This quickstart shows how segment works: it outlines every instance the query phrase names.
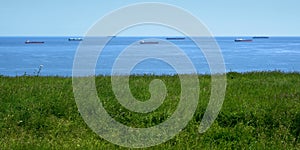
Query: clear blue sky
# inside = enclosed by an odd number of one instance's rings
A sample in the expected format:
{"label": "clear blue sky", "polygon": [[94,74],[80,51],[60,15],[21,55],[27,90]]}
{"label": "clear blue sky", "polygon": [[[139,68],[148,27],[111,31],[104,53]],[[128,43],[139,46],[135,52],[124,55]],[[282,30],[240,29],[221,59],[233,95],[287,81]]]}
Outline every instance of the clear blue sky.
{"label": "clear blue sky", "polygon": [[[246,1],[236,0],[156,0],[151,2],[162,2],[178,6],[190,12],[203,22],[215,36],[237,36],[241,35],[248,36],[258,35],[279,36],[300,36],[300,13],[299,9],[300,5],[300,0],[250,0]],[[98,20],[103,16],[117,8],[138,2],[146,2],[139,0],[80,0],[24,0],[2,0],[0,3],[0,36],[51,36],[82,35]]]}

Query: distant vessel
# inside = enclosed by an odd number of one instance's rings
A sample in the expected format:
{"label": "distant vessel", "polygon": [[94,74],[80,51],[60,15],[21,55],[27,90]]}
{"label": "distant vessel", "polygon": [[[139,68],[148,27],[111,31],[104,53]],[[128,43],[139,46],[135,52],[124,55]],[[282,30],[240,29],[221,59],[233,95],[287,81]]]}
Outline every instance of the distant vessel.
{"label": "distant vessel", "polygon": [[167,37],[166,40],[184,40],[186,38],[182,37]]}
{"label": "distant vessel", "polygon": [[268,39],[270,37],[264,36],[255,36],[251,38],[255,39]]}
{"label": "distant vessel", "polygon": [[252,42],[254,40],[250,39],[244,39],[238,38],[240,39],[236,39],[233,41],[238,42]]}
{"label": "distant vessel", "polygon": [[24,44],[44,44],[44,42],[42,41],[32,41],[28,40],[24,42],[26,43]]}
{"label": "distant vessel", "polygon": [[82,41],[84,39],[80,38],[70,38],[67,40],[72,41]]}
{"label": "distant vessel", "polygon": [[159,44],[159,42],[155,41],[146,41],[142,40],[141,42],[140,40],[140,44]]}

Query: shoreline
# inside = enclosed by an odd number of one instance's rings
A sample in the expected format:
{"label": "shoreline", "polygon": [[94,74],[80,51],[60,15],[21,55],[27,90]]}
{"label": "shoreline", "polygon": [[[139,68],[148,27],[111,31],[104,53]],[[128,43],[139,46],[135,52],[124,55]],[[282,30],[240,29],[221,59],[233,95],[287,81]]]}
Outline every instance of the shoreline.
{"label": "shoreline", "polygon": [[[118,74],[114,75],[104,74],[93,75],[79,76],[77,77],[103,77],[120,76],[135,76],[139,77],[146,76],[154,76],[161,77],[168,76],[173,77],[171,76],[188,75],[206,76],[217,75],[223,75],[225,74],[217,74],[219,73],[213,74],[206,73],[194,74],[154,74],[148,73],[150,74]],[[226,72],[225,75],[235,73],[233,74],[241,74],[241,75],[245,74],[262,73],[273,73],[290,74],[300,74],[300,71],[288,71],[274,70],[271,70],[267,71],[248,71],[244,72],[232,71]],[[28,74],[22,75],[16,75],[12,76],[8,75],[4,75],[0,74],[0,77],[37,77],[56,77],[67,78],[71,78],[75,76],[70,75],[72,76],[65,75],[67,76],[57,75],[42,75],[44,74],[36,75],[32,75]]]}

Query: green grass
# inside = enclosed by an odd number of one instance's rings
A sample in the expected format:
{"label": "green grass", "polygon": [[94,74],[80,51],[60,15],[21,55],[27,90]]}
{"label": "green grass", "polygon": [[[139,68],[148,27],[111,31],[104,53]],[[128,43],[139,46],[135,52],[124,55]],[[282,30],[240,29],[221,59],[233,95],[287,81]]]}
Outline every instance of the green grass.
{"label": "green grass", "polygon": [[[217,119],[208,131],[202,134],[198,133],[198,127],[200,123],[208,102],[210,94],[210,76],[202,75],[199,76],[200,86],[200,96],[198,108],[193,118],[186,127],[177,135],[172,139],[163,144],[152,147],[150,149],[244,149],[300,149],[300,73],[264,72],[252,72],[243,74],[237,73],[231,73],[227,74],[227,88],[225,100],[221,111]],[[0,149],[125,149],[125,148],[114,145],[101,138],[90,129],[84,122],[79,113],[74,99],[72,87],[72,79],[60,77],[35,77],[31,76],[11,77],[0,76]],[[151,95],[148,90],[149,84],[153,79],[160,79],[164,81],[168,90],[167,96],[163,104],[156,111],[146,114],[142,114],[131,112],[122,107],[115,98],[111,86],[110,77],[100,76],[96,78],[96,84],[99,97],[103,102],[104,106],[113,118],[126,125],[134,127],[150,127],[160,123],[167,119],[175,110],[180,98],[180,82],[177,76],[130,76],[130,86],[132,94],[138,99],[142,101],[149,99]]]}

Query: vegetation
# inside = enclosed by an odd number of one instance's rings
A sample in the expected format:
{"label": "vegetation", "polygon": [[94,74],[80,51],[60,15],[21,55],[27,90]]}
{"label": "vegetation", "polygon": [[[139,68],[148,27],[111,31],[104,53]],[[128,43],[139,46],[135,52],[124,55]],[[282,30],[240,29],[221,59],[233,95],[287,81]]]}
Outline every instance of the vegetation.
{"label": "vegetation", "polygon": [[[227,74],[227,88],[225,100],[220,114],[208,131],[202,134],[198,133],[198,128],[207,105],[210,93],[210,76],[204,75],[199,75],[200,87],[200,96],[198,108],[188,126],[172,139],[163,144],[148,148],[151,149],[271,149],[300,149],[300,73],[264,72],[236,73],[232,72]],[[68,77],[51,77],[29,76],[10,77],[0,76],[0,149],[126,149],[110,143],[101,138],[88,127],[80,116],[74,98],[72,88],[72,79]],[[158,76],[147,75],[143,76],[130,76],[130,83],[131,92],[137,99],[144,100],[151,98],[148,90],[150,81],[158,78],[164,81],[168,90],[168,94],[162,106],[155,111],[148,114],[140,114],[129,111],[122,107],[115,98],[111,86],[110,77],[98,76],[96,80],[98,95],[103,102],[104,106],[111,116],[123,124],[134,127],[149,127],[160,123],[167,119],[175,110],[180,98],[180,82],[177,76]]]}

